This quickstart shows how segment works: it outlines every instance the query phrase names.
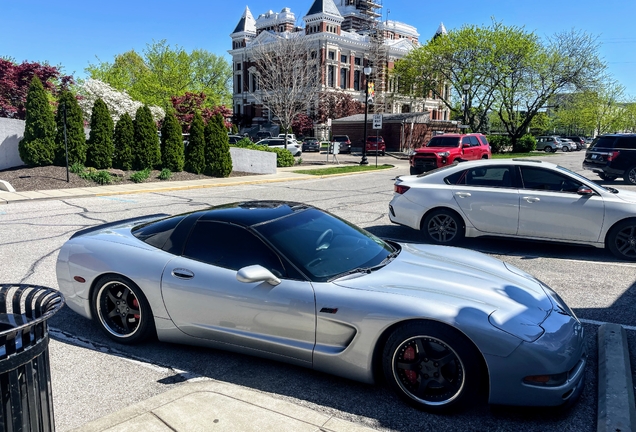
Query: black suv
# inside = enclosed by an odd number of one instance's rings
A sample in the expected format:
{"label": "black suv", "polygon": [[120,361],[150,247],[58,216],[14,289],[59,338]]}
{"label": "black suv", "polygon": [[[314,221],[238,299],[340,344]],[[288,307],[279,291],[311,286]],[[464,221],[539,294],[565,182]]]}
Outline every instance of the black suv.
{"label": "black suv", "polygon": [[611,181],[622,177],[625,183],[636,185],[636,134],[610,134],[600,136],[596,138],[587,150],[583,164],[583,168],[595,172],[604,180]]}

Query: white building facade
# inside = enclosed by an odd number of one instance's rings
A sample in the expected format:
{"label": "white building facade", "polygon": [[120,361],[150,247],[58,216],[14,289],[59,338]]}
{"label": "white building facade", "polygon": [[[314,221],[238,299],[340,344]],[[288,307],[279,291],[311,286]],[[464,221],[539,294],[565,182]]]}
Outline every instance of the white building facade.
{"label": "white building facade", "polygon": [[[257,90],[257,82],[250,56],[250,46],[255,43],[262,44],[281,36],[284,32],[299,32],[319,47],[323,91],[339,91],[347,93],[354,99],[364,102],[366,78],[362,69],[369,64],[376,70],[378,65],[372,65],[373,60],[381,59],[383,70],[381,74],[369,78],[376,81],[375,88],[382,92],[382,105],[376,112],[398,113],[407,112],[428,112],[431,119],[448,120],[450,113],[440,101],[433,98],[410,98],[397,95],[391,92],[394,86],[389,81],[389,73],[394,64],[419,45],[419,35],[415,27],[396,21],[379,21],[380,0],[314,0],[308,11],[303,17],[304,27],[296,26],[296,15],[287,7],[278,13],[271,11],[259,15],[255,20],[248,6],[231,35],[233,48],[228,52],[232,55],[233,79],[233,108],[235,116],[245,126],[270,121],[270,114],[267,109],[257,103],[252,93]],[[378,57],[377,39],[370,37],[371,32],[381,35],[380,43],[382,55]]]}

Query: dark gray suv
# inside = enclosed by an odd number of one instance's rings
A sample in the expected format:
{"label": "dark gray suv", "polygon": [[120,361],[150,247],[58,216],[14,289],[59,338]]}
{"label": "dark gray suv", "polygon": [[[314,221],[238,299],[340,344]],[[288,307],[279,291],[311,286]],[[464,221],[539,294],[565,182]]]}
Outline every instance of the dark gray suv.
{"label": "dark gray suv", "polygon": [[596,173],[604,180],[611,181],[617,178],[623,178],[624,182],[628,184],[636,185],[636,134],[610,134],[600,136],[595,139],[587,150],[583,164],[583,168],[590,170]]}

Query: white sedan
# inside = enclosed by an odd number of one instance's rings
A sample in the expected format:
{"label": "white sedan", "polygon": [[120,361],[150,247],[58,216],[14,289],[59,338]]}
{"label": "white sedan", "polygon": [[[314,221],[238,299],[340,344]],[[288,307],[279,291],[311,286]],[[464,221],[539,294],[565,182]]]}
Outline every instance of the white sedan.
{"label": "white sedan", "polygon": [[292,156],[300,156],[302,152],[301,145],[294,139],[288,138],[286,147],[284,138],[266,138],[255,143],[256,145],[260,145],[267,146],[271,148],[285,148],[291,152]]}
{"label": "white sedan", "polygon": [[636,260],[636,192],[603,187],[580,175],[555,164],[536,160],[508,159],[497,159],[461,163],[415,176],[400,176],[394,184],[394,196],[389,206],[389,217],[392,222],[422,231],[427,242],[452,246],[466,237],[501,236],[525,239],[554,241],[590,245],[600,248],[606,247],[620,259]]}

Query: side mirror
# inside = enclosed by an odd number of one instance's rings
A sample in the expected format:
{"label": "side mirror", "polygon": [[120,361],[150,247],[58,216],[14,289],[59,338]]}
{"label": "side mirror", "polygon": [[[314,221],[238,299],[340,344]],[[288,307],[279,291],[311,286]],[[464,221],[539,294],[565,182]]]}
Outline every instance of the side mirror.
{"label": "side mirror", "polygon": [[279,279],[273,274],[270,271],[259,265],[250,265],[242,268],[238,270],[236,277],[238,281],[246,283],[261,282],[266,282],[273,286],[275,286],[281,283],[280,279]]}
{"label": "side mirror", "polygon": [[582,195],[589,195],[594,193],[593,189],[590,188],[590,187],[583,185],[579,187],[577,191],[577,194]]}

